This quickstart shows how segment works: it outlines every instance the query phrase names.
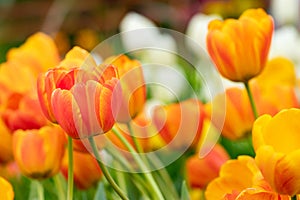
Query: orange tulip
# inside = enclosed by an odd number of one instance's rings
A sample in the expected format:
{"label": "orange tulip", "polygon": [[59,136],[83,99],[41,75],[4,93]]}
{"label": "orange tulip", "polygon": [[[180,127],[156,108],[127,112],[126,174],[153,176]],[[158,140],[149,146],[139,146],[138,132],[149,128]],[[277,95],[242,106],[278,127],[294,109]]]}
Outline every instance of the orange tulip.
{"label": "orange tulip", "polygon": [[203,158],[199,158],[199,156],[198,155],[194,155],[187,160],[186,163],[187,178],[189,185],[193,188],[197,188],[204,189],[210,181],[211,181],[215,178],[218,177],[221,166],[229,159],[229,156],[226,151],[221,145],[217,144],[216,144],[210,152]]}
{"label": "orange tulip", "polygon": [[295,108],[283,110],[273,117],[269,115],[264,115],[260,117],[255,121],[252,134],[253,138],[253,143],[256,154],[255,160],[265,178],[270,184],[274,190],[281,194],[287,194],[292,196],[300,193],[300,175],[298,166],[300,165],[300,153],[299,134],[300,128],[299,124],[300,116],[300,110]]}
{"label": "orange tulip", "polygon": [[73,68],[68,70],[63,68],[55,68],[50,70],[46,73],[38,77],[37,86],[37,91],[39,100],[42,110],[44,114],[47,118],[48,119],[53,122],[56,122],[56,120],[53,113],[53,109],[51,103],[51,99],[53,91],[58,88],[66,90],[70,90],[74,84],[78,70],[77,68]]}
{"label": "orange tulip", "polygon": [[[227,138],[233,140],[241,138],[250,133],[251,133],[252,125],[254,121],[254,117],[246,91],[242,89],[238,88],[229,88],[224,93],[219,95],[214,98],[212,103],[205,104],[206,112],[211,116],[211,106],[215,106],[218,107],[218,105],[222,106],[225,98],[226,102],[225,110],[221,109],[217,110],[216,114],[215,119],[219,119],[220,117],[224,116],[224,112],[226,112],[224,125],[222,131],[222,135]],[[218,122],[212,121],[214,124]]]}
{"label": "orange tulip", "polygon": [[14,193],[12,185],[5,179],[1,177],[0,178],[0,199],[3,200],[13,200],[14,198]]}
{"label": "orange tulip", "polygon": [[120,78],[120,82],[123,93],[122,96],[121,106],[117,113],[115,113],[115,117],[117,122],[128,122],[132,119],[136,117],[139,112],[143,110],[146,99],[146,88],[142,68],[140,63],[136,60],[132,60],[128,58],[128,57],[124,55],[108,58],[105,62],[114,65],[118,70]]}
{"label": "orange tulip", "polygon": [[[102,175],[102,173],[95,158],[90,154],[83,153],[75,151],[73,153],[73,164],[74,182],[77,188],[83,190],[90,188],[93,186],[95,186],[97,182],[101,179]],[[66,152],[64,157],[61,170],[63,174],[67,179],[68,177],[68,155]]]}
{"label": "orange tulip", "polygon": [[286,195],[280,195],[273,191],[268,183],[264,179],[253,158],[248,156],[239,156],[237,160],[230,160],[225,163],[221,168],[219,177],[210,182],[206,189],[205,196],[207,200],[252,200],[250,199],[261,200],[269,199],[278,200],[288,200],[291,198]]}
{"label": "orange tulip", "polygon": [[237,81],[246,82],[261,73],[266,63],[274,28],[273,20],[271,16],[267,15],[263,9],[248,9],[242,14],[238,20],[232,19],[228,19],[223,22],[219,20],[214,20],[208,25],[207,44],[207,48],[210,56],[221,74],[225,77],[233,81]]}
{"label": "orange tulip", "polygon": [[1,140],[0,141],[0,164],[4,164],[13,159],[12,146],[12,135],[8,128],[5,125],[1,119],[0,120],[0,136]]}
{"label": "orange tulip", "polygon": [[63,157],[66,143],[66,139],[65,134],[62,129],[58,126],[45,126],[38,130],[37,129],[22,131],[24,130],[17,130],[13,135],[13,151],[14,157],[22,173],[27,176],[31,178],[39,179],[43,179],[51,177],[55,175],[59,170],[61,166],[61,162]]}
{"label": "orange tulip", "polygon": [[154,109],[153,116],[153,120],[156,127],[164,141],[173,148],[186,148],[188,147],[195,148],[200,138],[202,129],[203,121],[205,117],[202,103],[198,100],[194,99],[190,99],[179,103],[176,103],[164,106],[159,106]]}
{"label": "orange tulip", "polygon": [[6,104],[2,113],[2,118],[8,128],[12,131],[14,131],[20,129],[24,130],[31,129],[38,129],[45,125],[49,123],[43,114],[37,98],[36,94],[28,93],[23,95],[18,93],[12,93],[7,100]]}
{"label": "orange tulip", "polygon": [[[62,88],[58,88],[51,92],[51,104],[54,117],[61,126],[67,133],[67,134],[73,138],[85,138],[100,134],[105,133],[111,129],[115,122],[113,114],[113,109],[118,109],[118,99],[121,91],[116,88],[118,82],[117,73],[113,66],[107,66],[98,80],[87,79],[87,81],[75,83],[70,90]],[[83,73],[81,77],[85,78],[85,72],[79,71]],[[87,75],[90,79],[89,75]]]}

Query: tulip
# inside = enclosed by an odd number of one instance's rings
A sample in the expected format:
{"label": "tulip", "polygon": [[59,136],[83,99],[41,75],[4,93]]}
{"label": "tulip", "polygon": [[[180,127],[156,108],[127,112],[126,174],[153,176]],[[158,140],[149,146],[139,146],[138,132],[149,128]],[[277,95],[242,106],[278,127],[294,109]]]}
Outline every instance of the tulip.
{"label": "tulip", "polygon": [[51,99],[53,91],[58,88],[69,90],[74,85],[76,77],[78,70],[77,68],[73,68],[68,70],[63,68],[55,68],[50,70],[46,73],[38,77],[37,86],[37,91],[39,100],[42,110],[44,114],[47,118],[48,119],[53,122],[56,122],[56,120],[53,113],[53,109],[51,103]]}
{"label": "tulip", "polygon": [[45,126],[39,129],[25,130],[27,131],[19,130],[15,131],[13,135],[13,151],[14,157],[22,173],[27,176],[31,178],[38,179],[43,179],[51,177],[58,173],[61,166],[61,162],[63,157],[66,144],[66,139],[65,134],[62,129],[58,126]]}
{"label": "tulip", "polygon": [[190,99],[179,103],[176,103],[164,106],[159,106],[154,109],[153,114],[153,121],[159,133],[165,142],[173,148],[178,149],[190,147],[195,148],[200,138],[202,129],[203,121],[205,117],[202,103],[198,100],[194,99]]}
{"label": "tulip", "polygon": [[194,155],[187,160],[186,163],[187,179],[190,186],[190,187],[204,189],[210,181],[212,181],[214,178],[218,177],[221,166],[228,160],[229,160],[229,156],[225,150],[221,145],[217,144],[216,144],[210,152],[203,158],[199,158],[199,156],[198,155]]}
{"label": "tulip", "polygon": [[125,123],[136,117],[138,113],[143,110],[146,99],[146,88],[142,68],[140,63],[136,60],[130,60],[126,55],[121,55],[117,57],[112,57],[108,58],[105,62],[113,65],[117,68],[120,78],[120,84],[123,92],[120,110],[114,114],[117,122]]}
{"label": "tulip", "polygon": [[[83,153],[75,151],[73,153],[74,182],[77,188],[83,190],[93,187],[91,186],[95,186],[98,181],[102,178],[102,173],[95,158],[90,154]],[[63,159],[61,171],[66,178],[68,178],[68,155],[66,152],[65,155]]]}
{"label": "tulip", "polygon": [[118,109],[118,98],[120,95],[120,90],[116,89],[118,81],[116,72],[113,66],[108,66],[103,73],[99,81],[93,80],[88,80],[85,82],[79,82],[74,84],[70,90],[61,88],[55,89],[51,94],[51,104],[54,117],[68,135],[75,139],[88,137],[105,133],[111,129],[115,122],[113,114],[113,109]]}
{"label": "tulip", "polygon": [[263,175],[270,184],[274,190],[281,194],[287,194],[292,196],[300,193],[299,184],[300,186],[300,176],[298,167],[300,163],[300,157],[299,130],[300,110],[295,108],[283,110],[273,117],[269,115],[264,115],[260,117],[255,121],[252,133],[253,139],[253,143],[256,154],[255,160]]}
{"label": "tulip", "polygon": [[250,133],[251,133],[252,125],[254,121],[254,117],[251,108],[250,103],[248,99],[246,91],[242,89],[238,88],[229,88],[222,94],[217,95],[213,100],[213,102],[206,104],[205,108],[208,115],[211,115],[211,110],[212,106],[220,107],[224,104],[224,99],[226,100],[225,111],[222,109],[217,110],[215,113],[215,117],[212,122],[217,125],[218,121],[214,121],[224,116],[224,112],[226,112],[224,125],[222,129],[222,135],[228,139],[235,140],[243,137]]}
{"label": "tulip", "polygon": [[5,179],[1,177],[0,178],[0,199],[3,200],[13,200],[14,198],[14,193],[12,185]]}
{"label": "tulip", "polygon": [[13,159],[12,146],[12,135],[8,128],[5,125],[1,119],[0,121],[0,139],[1,137],[0,144],[0,164],[4,164]]}
{"label": "tulip", "polygon": [[246,156],[240,156],[235,160],[228,160],[221,168],[220,172],[219,177],[210,182],[205,192],[205,196],[207,200],[215,200],[219,199],[228,200],[247,200],[251,199],[260,200],[268,199],[281,200],[288,200],[291,198],[286,195],[282,195],[278,194],[272,190],[269,184],[264,179],[258,167],[256,166],[255,161],[252,157]]}
{"label": "tulip", "polygon": [[24,130],[31,129],[38,129],[48,124],[49,123],[43,114],[37,98],[36,94],[31,92],[23,95],[24,94],[15,93],[11,94],[7,100],[4,110],[2,114],[2,118],[8,128],[12,131],[14,131],[20,129]]}
{"label": "tulip", "polygon": [[49,68],[53,68],[58,64],[60,60],[57,48],[52,38],[45,34],[40,32],[31,35],[20,47],[10,49],[7,55],[7,60],[18,60],[22,65],[20,66],[30,66],[31,70],[35,72],[36,76],[41,72],[47,71]]}
{"label": "tulip", "polygon": [[242,14],[238,20],[228,19],[223,22],[219,20],[214,20],[208,25],[207,46],[209,54],[219,71],[224,77],[233,81],[246,83],[252,78],[261,73],[266,63],[274,28],[273,20],[271,16],[267,15],[263,9],[248,9]]}

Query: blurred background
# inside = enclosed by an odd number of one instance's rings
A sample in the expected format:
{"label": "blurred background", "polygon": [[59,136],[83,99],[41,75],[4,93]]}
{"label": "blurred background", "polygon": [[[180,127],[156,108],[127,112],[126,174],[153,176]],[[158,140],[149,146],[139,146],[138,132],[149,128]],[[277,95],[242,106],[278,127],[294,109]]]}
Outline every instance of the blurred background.
{"label": "blurred background", "polygon": [[[73,45],[78,45],[88,50],[90,50],[103,40],[121,31],[119,27],[121,21],[128,12],[133,11],[142,15],[154,22],[156,26],[168,28],[185,33],[188,25],[192,17],[197,13],[212,14],[216,13],[223,18],[232,17],[237,18],[246,8],[257,7],[261,7],[270,12],[272,9],[273,0],[145,0],[143,1],[135,0],[35,0],[0,0],[0,62],[5,61],[5,55],[8,49],[14,46],[18,46],[30,35],[39,31],[45,32],[53,37],[58,45],[61,55],[64,55]],[[286,12],[292,12],[287,8],[281,8],[281,10],[286,10]],[[298,21],[296,24],[297,28],[299,27]]]}

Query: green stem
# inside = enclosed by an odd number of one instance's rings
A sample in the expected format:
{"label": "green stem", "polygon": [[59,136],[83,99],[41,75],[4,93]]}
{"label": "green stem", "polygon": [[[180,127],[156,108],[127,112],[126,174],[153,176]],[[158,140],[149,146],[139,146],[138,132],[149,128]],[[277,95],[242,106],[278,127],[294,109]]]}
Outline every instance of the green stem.
{"label": "green stem", "polygon": [[131,123],[128,122],[127,125],[128,129],[130,134],[133,139],[133,141],[138,153],[143,153],[143,150],[140,144],[137,139],[137,138],[134,134],[131,124]]}
{"label": "green stem", "polygon": [[149,171],[144,163],[138,155],[134,148],[131,145],[123,136],[118,130],[113,127],[112,130],[121,141],[131,153],[134,159],[137,163],[141,169],[144,173],[143,173],[148,181],[150,185],[153,189],[159,200],[163,200],[164,198],[162,194],[151,173],[147,172],[148,171]]}
{"label": "green stem", "polygon": [[258,117],[258,113],[255,105],[254,99],[249,86],[249,82],[245,82],[244,84],[249,98],[251,106],[255,119],[259,118]]}
{"label": "green stem", "polygon": [[44,200],[44,189],[40,181],[36,180],[33,182],[35,182],[37,190],[38,199],[40,200]]}
{"label": "green stem", "polygon": [[297,200],[297,195],[295,195],[291,197],[291,200]]}
{"label": "green stem", "polygon": [[100,161],[100,156],[95,142],[93,137],[90,137],[88,138],[91,145],[92,149],[97,161],[99,166],[101,169],[103,174],[106,178],[107,180],[116,192],[121,198],[121,199],[125,200],[129,200],[128,198],[115,182],[111,176],[108,170],[104,164]]}
{"label": "green stem", "polygon": [[132,176],[129,176],[135,180],[133,182],[140,191],[144,196],[144,197],[148,197],[150,195],[145,191],[150,191],[150,193],[154,192],[150,190],[149,189],[148,185],[147,185],[142,177],[138,176],[138,174],[133,172],[134,170],[128,161],[123,157],[118,154],[117,153],[119,152],[115,152],[113,148],[110,147],[112,146],[108,146],[106,149],[106,151],[118,161],[128,172],[132,174]]}
{"label": "green stem", "polygon": [[73,146],[72,139],[69,135],[68,138],[68,187],[67,200],[72,200],[73,198],[73,191],[74,183],[73,166]]}
{"label": "green stem", "polygon": [[65,196],[62,182],[60,181],[62,180],[59,174],[53,177],[54,183],[56,187],[57,191],[58,200],[65,200]]}

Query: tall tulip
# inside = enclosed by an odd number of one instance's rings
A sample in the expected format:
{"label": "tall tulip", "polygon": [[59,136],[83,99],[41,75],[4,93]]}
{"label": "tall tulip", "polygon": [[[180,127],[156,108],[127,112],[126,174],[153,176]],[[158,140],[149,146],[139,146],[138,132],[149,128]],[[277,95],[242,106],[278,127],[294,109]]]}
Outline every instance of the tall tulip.
{"label": "tall tulip", "polygon": [[258,75],[263,69],[266,63],[271,42],[274,26],[272,17],[266,14],[263,9],[248,9],[242,14],[238,20],[228,19],[224,21],[214,20],[208,25],[207,46],[209,54],[221,74],[225,77],[233,81],[243,82],[247,82],[252,78]]}
{"label": "tall tulip", "polygon": [[38,179],[43,179],[48,178],[53,176],[60,171],[61,163],[63,157],[66,144],[66,139],[65,134],[62,129],[58,126],[45,126],[40,129],[35,129],[23,131],[24,130],[17,130],[13,135],[13,151],[14,157],[22,173],[27,176],[31,178]]}
{"label": "tall tulip", "polygon": [[292,196],[300,193],[299,184],[300,186],[300,175],[298,166],[300,165],[300,146],[299,142],[300,138],[299,135],[300,127],[299,123],[300,117],[300,110],[295,108],[283,110],[273,117],[269,115],[264,115],[260,117],[255,121],[252,133],[253,133],[253,143],[256,154],[255,160],[265,178],[270,184],[274,190],[281,194],[287,194]]}
{"label": "tall tulip", "polygon": [[120,79],[120,84],[123,92],[122,95],[120,109],[116,112],[114,114],[117,122],[125,123],[136,117],[143,109],[146,101],[146,88],[144,79],[143,72],[141,65],[137,60],[132,60],[124,55],[108,58],[105,62],[114,65],[117,69],[119,73]]}
{"label": "tall tulip", "polygon": [[[99,80],[88,80],[85,82],[79,82],[74,84],[71,89],[56,88],[51,94],[51,104],[54,117],[61,126],[67,133],[67,134],[73,138],[85,138],[107,132],[111,129],[115,122],[113,114],[113,108],[118,110],[118,99],[121,91],[116,88],[118,84],[117,73],[113,66],[107,66]],[[86,73],[81,71],[79,72]]]}

